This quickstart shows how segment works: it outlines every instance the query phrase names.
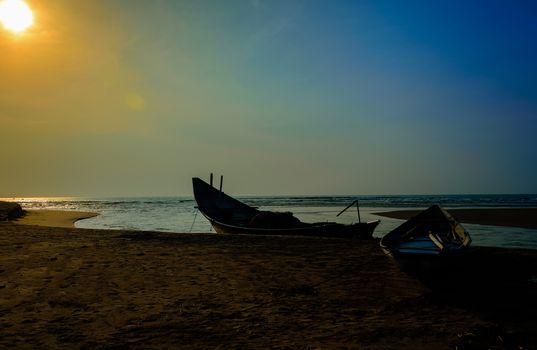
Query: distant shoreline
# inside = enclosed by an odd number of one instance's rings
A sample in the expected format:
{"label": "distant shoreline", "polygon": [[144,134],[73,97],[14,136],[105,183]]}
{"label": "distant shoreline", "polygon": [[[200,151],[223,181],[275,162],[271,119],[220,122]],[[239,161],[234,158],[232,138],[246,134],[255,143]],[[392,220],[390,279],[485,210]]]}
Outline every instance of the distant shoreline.
{"label": "distant shoreline", "polygon": [[[537,229],[537,208],[478,208],[474,209],[447,209],[456,219],[462,223],[496,226],[511,227],[517,227],[531,229]],[[384,212],[373,212],[374,215],[403,220],[406,220],[414,216],[422,210],[399,210]]]}
{"label": "distant shoreline", "polygon": [[[519,207],[517,208],[463,208],[447,209],[456,219],[462,223],[504,227],[516,227],[530,229],[537,229],[537,208],[531,208]],[[14,223],[24,225],[33,225],[49,227],[57,227],[74,228],[77,221],[98,216],[99,214],[95,212],[40,209],[26,209],[22,217],[12,219]],[[370,214],[384,217],[402,220],[406,220],[418,214],[422,209],[403,209],[405,210],[375,211]],[[4,202],[4,204],[13,204]]]}

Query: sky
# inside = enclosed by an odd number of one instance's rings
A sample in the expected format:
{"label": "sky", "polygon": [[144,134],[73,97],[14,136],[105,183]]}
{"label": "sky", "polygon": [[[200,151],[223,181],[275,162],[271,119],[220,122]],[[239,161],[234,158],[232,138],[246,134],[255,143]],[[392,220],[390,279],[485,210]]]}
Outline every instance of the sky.
{"label": "sky", "polygon": [[26,0],[34,15],[34,25],[18,35],[0,27],[0,197],[45,196],[91,196],[95,197],[191,195],[191,177],[224,174],[224,191],[240,195],[301,195],[537,193],[537,4],[532,1],[343,1],[247,0],[237,1],[91,0]]}

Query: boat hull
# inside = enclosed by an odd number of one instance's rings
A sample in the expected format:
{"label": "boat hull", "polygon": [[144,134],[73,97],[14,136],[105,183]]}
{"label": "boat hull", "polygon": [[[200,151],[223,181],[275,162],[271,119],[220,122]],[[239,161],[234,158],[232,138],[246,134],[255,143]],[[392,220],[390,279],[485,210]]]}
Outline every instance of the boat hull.
{"label": "boat hull", "polygon": [[380,220],[364,223],[358,223],[347,225],[336,223],[304,223],[295,218],[296,222],[291,225],[284,225],[284,227],[273,227],[265,228],[257,227],[252,224],[252,220],[261,213],[257,208],[252,207],[216,189],[199,178],[193,178],[193,184],[194,196],[200,211],[209,221],[216,232],[224,234],[244,234],[267,235],[298,236],[326,237],[343,238],[351,238],[366,239],[371,237]]}
{"label": "boat hull", "polygon": [[380,245],[385,254],[389,255],[399,260],[407,260],[412,261],[444,256],[453,254],[455,252],[466,249],[471,244],[471,238],[464,228],[447,212],[435,204],[407,221],[384,236],[380,241]]}
{"label": "boat hull", "polygon": [[348,225],[336,224],[332,224],[314,225],[309,227],[276,229],[254,228],[227,224],[216,221],[206,216],[216,233],[227,234],[243,234],[266,235],[297,236],[327,237],[340,238],[351,238],[364,239],[371,238],[375,229],[379,223],[379,220],[365,223],[360,223]]}

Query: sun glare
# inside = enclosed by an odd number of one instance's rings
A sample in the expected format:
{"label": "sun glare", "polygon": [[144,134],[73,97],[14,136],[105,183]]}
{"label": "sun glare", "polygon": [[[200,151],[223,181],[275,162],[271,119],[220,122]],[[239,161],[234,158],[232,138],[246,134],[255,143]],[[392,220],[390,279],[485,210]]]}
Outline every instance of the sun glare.
{"label": "sun glare", "polygon": [[20,0],[0,0],[0,21],[5,28],[15,33],[20,33],[22,32],[33,24],[33,14],[30,8],[24,1]]}

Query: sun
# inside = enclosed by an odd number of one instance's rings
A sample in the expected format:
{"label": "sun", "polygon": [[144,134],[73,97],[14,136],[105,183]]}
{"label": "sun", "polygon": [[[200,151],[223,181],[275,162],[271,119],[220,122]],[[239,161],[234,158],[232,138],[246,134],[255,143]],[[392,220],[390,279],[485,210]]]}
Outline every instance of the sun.
{"label": "sun", "polygon": [[15,33],[21,33],[33,24],[33,14],[30,8],[24,1],[20,0],[0,0],[0,22],[6,29],[11,31]]}

